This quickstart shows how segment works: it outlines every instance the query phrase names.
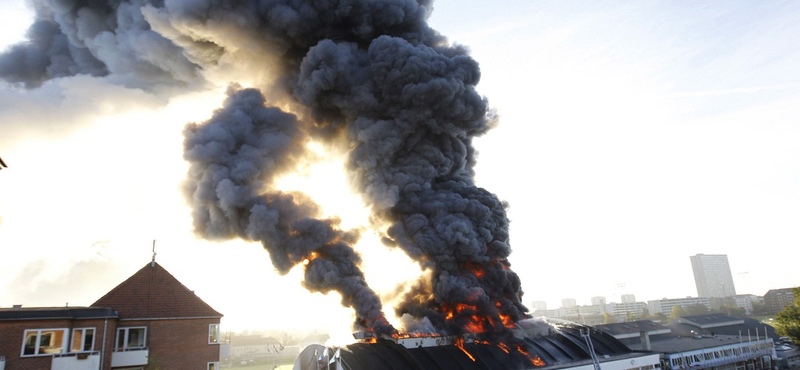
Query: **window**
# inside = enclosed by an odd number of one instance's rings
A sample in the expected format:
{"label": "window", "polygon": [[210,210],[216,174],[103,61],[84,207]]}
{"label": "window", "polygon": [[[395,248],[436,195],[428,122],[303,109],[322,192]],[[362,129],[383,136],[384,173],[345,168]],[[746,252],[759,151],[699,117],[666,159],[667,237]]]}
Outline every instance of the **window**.
{"label": "window", "polygon": [[67,347],[68,329],[34,329],[30,330],[25,330],[23,341],[22,356],[29,356],[46,355],[59,353],[63,353]]}
{"label": "window", "polygon": [[77,328],[73,330],[70,352],[92,351],[93,349],[95,328]]}
{"label": "window", "polygon": [[146,344],[146,327],[128,327],[126,328],[119,328],[117,332],[117,341],[116,350],[143,349]]}
{"label": "window", "polygon": [[209,362],[207,366],[207,370],[219,370],[219,362]]}
{"label": "window", "polygon": [[210,324],[209,327],[209,332],[208,343],[211,344],[217,344],[219,343],[219,339],[220,329],[219,324]]}

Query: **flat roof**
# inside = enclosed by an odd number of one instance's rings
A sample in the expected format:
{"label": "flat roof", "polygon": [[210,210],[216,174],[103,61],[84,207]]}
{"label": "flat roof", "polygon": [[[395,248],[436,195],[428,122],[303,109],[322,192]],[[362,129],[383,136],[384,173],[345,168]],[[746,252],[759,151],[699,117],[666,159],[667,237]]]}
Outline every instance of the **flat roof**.
{"label": "flat roof", "polygon": [[[651,351],[660,352],[670,354],[723,346],[744,343],[748,342],[747,338],[731,335],[722,335],[712,336],[704,335],[706,336],[682,337],[673,337],[655,340],[651,340]],[[641,343],[635,343],[633,344],[628,344],[629,348],[636,351],[645,351]]]}

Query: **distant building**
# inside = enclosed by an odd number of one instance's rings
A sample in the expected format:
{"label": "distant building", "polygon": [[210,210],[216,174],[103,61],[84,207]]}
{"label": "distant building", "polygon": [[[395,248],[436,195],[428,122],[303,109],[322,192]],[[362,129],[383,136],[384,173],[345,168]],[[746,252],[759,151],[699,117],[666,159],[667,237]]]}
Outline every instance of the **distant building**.
{"label": "distant building", "polygon": [[699,297],[714,298],[731,297],[736,295],[735,289],[727,255],[711,255],[699,254],[690,257],[698,295]]}
{"label": "distant building", "polygon": [[577,306],[577,303],[575,299],[573,298],[565,298],[561,300],[561,306],[564,308],[573,308]]}
{"label": "distant building", "polygon": [[756,296],[751,294],[746,294],[744,295],[737,295],[733,297],[736,306],[745,310],[745,313],[749,315],[753,312],[753,302],[763,301],[763,297]]}
{"label": "distant building", "polygon": [[622,303],[632,303],[636,302],[635,295],[631,294],[624,294],[620,296],[621,302]]}
{"label": "distant building", "polygon": [[594,306],[602,306],[606,304],[606,298],[601,296],[591,297],[591,304]]}
{"label": "distant building", "polygon": [[100,370],[157,368],[173,370],[219,370],[220,338],[219,325],[222,315],[204,302],[159,265],[154,262],[147,265],[89,307],[26,308],[20,307],[0,309],[0,370],[28,370],[39,369],[62,370]]}
{"label": "distant building", "polygon": [[792,292],[792,288],[785,288],[783,289],[777,289],[769,290],[764,296],[764,300],[766,308],[768,312],[773,314],[782,311],[784,307],[793,304],[795,299],[794,295]]}
{"label": "distant building", "polygon": [[660,313],[666,316],[670,316],[672,312],[673,307],[680,306],[685,308],[694,305],[703,305],[710,309],[710,303],[708,298],[702,297],[688,297],[684,298],[670,299],[665,298],[658,300],[652,300],[647,303],[650,314]]}
{"label": "distant building", "polygon": [[625,303],[613,303],[609,304],[610,308],[610,312],[620,321],[624,321],[624,319],[631,316],[638,317],[642,316],[643,313],[647,306],[644,302],[637,302],[633,302]]}
{"label": "distant building", "polygon": [[563,318],[567,316],[566,309],[562,307],[556,309],[552,309],[538,310],[534,312],[534,317],[557,318]]}
{"label": "distant building", "polygon": [[661,354],[661,368],[665,370],[708,369],[722,370],[749,369],[754,370],[787,369],[799,365],[789,360],[796,355],[796,348],[788,350],[782,348],[776,349],[776,344],[779,339],[773,328],[752,319],[739,319],[720,314],[709,314],[684,317],[668,325],[658,324],[648,320],[633,322],[598,325],[597,329],[607,332],[624,343],[634,351],[656,352]]}
{"label": "distant building", "polygon": [[[230,339],[230,353],[227,359],[229,363],[240,366],[244,365],[261,364],[268,367],[278,365],[278,358],[287,354],[284,350],[285,348],[281,342],[272,337],[267,337],[260,335],[232,335]],[[292,354],[296,356],[300,352],[296,351]]]}
{"label": "distant building", "polygon": [[547,310],[547,305],[545,301],[533,301],[531,307],[533,311],[534,312],[538,311]]}

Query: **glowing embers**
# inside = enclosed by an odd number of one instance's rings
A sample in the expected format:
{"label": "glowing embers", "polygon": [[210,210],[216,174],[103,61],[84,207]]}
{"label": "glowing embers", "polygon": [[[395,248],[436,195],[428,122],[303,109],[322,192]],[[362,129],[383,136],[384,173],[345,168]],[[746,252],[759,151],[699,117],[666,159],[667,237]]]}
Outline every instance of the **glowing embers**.
{"label": "glowing embers", "polygon": [[523,349],[521,345],[520,345],[516,347],[516,350],[520,353],[526,356],[532,365],[539,367],[544,366],[546,365],[544,361],[537,355],[535,354],[530,354],[527,350]]}
{"label": "glowing embers", "polygon": [[308,266],[310,262],[318,257],[318,253],[316,252],[311,252],[309,256],[304,259],[303,259],[302,263],[304,266]]}
{"label": "glowing embers", "polygon": [[474,362],[476,361],[474,356],[467,351],[464,347],[464,338],[462,337],[458,337],[460,338],[456,339],[455,346],[457,347],[464,353]]}

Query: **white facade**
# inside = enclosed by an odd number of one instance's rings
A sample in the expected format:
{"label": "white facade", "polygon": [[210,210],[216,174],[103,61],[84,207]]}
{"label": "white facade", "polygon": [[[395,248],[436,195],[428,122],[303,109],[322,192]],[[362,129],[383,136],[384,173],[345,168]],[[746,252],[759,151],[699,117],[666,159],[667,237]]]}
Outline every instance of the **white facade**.
{"label": "white facade", "polygon": [[[650,354],[634,358],[629,358],[605,361],[600,361],[600,368],[603,370],[657,370],[661,368],[658,354]],[[564,367],[563,370],[596,370],[592,363],[584,365],[569,367]]]}
{"label": "white facade", "polygon": [[636,302],[635,295],[631,294],[624,294],[620,296],[622,304],[623,303],[632,303]]}
{"label": "white facade", "polygon": [[772,369],[773,361],[777,357],[772,339],[768,338],[760,340],[737,343],[710,348],[704,348],[677,353],[665,354],[665,370],[682,370],[689,369],[693,370],[708,369],[763,369],[767,370]]}
{"label": "white facade", "polygon": [[611,313],[616,316],[624,318],[626,315],[632,314],[638,317],[642,315],[646,305],[644,302],[632,302],[628,303],[613,303],[609,304]]}
{"label": "white facade", "polygon": [[699,297],[718,298],[731,297],[736,295],[732,275],[728,261],[727,255],[709,255],[700,254],[690,257],[698,295]]}
{"label": "white facade", "polygon": [[666,316],[670,316],[674,306],[679,306],[686,307],[698,304],[703,305],[710,309],[710,304],[708,298],[702,297],[687,297],[685,298],[669,299],[665,298],[660,300],[654,300],[647,303],[650,314],[661,313]]}

